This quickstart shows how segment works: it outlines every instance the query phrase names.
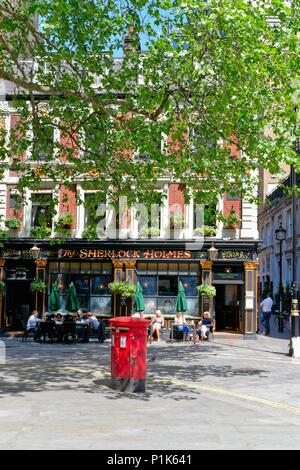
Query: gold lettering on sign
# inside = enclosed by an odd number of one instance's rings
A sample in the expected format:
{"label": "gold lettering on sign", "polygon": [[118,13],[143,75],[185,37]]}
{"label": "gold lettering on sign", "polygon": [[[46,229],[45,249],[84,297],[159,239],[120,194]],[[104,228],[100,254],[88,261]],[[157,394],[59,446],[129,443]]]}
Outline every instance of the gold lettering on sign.
{"label": "gold lettering on sign", "polygon": [[91,259],[123,258],[127,258],[132,259],[132,258],[161,259],[191,259],[193,254],[189,251],[159,250],[147,250],[143,251],[139,250],[112,250],[90,249],[82,248],[79,252],[75,250],[71,250],[61,249],[59,252],[59,258],[74,258],[78,257],[82,259],[86,259],[93,258]]}

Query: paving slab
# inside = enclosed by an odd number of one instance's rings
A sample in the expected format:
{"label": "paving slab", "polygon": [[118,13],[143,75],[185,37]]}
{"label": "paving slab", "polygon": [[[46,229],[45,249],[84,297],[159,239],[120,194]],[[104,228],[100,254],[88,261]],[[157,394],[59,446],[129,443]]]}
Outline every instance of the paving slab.
{"label": "paving slab", "polygon": [[255,341],[244,340],[242,336],[221,334],[214,337],[214,341],[200,344],[159,342],[148,345],[148,387],[146,393],[136,394],[124,393],[110,389],[110,341],[100,344],[96,342],[73,345],[24,343],[18,338],[5,338],[7,364],[0,366],[0,449],[174,449],[300,449],[300,398],[299,394],[300,360],[289,358],[288,353],[288,338],[283,336],[269,337],[259,335]]}

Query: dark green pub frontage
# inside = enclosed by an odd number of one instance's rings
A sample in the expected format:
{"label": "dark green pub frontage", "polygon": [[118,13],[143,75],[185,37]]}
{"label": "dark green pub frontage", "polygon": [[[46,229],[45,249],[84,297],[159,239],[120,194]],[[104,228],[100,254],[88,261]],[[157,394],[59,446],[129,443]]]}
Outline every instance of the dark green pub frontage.
{"label": "dark green pub frontage", "polygon": [[[37,259],[33,258],[32,248],[36,243],[26,238],[4,242],[0,262],[0,276],[6,287],[1,294],[1,330],[20,329],[32,309],[37,308],[42,315],[50,311],[49,297],[53,283],[57,281],[61,297],[61,310],[64,311],[69,283],[74,282],[81,309],[93,311],[96,316],[103,318],[131,314],[132,308],[130,300],[124,305],[120,300],[118,295],[110,295],[109,282],[125,280],[132,282],[140,282],[143,290],[146,316],[154,313],[159,307],[167,320],[174,317],[178,284],[180,280],[184,286],[188,308],[187,315],[195,319],[199,318],[204,310],[209,310],[214,317],[216,330],[221,331],[240,333],[249,338],[255,337],[257,329],[257,315],[259,275],[259,262],[257,258],[257,241],[248,240],[206,240],[201,250],[186,248],[186,241],[139,240],[97,241],[71,240],[60,245],[51,245],[50,240],[38,241],[39,254]],[[212,284],[216,289],[216,296],[212,299],[199,296],[196,287],[204,283]],[[41,279],[47,287],[41,292],[31,292],[30,285],[34,278]],[[210,249],[214,245],[217,251],[214,260],[210,259]]]}

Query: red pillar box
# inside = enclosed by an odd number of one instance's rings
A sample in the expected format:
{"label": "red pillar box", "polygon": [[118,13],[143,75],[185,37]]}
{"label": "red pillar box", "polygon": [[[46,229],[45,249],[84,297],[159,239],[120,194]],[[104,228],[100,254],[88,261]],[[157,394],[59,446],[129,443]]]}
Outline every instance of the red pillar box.
{"label": "red pillar box", "polygon": [[135,392],[146,392],[147,357],[147,328],[151,321],[145,319],[126,317],[117,317],[109,320],[112,329],[111,352],[111,370],[112,388],[116,390]]}

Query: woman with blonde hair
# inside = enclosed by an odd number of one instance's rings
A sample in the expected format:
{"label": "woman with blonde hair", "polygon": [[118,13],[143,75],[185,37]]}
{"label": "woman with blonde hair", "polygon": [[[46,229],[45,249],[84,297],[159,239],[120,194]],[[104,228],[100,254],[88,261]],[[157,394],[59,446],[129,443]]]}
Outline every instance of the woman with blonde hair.
{"label": "woman with blonde hair", "polygon": [[164,325],[164,319],[160,309],[157,309],[153,318],[151,322],[152,331],[151,338],[151,340],[155,332],[157,339],[158,343],[160,340],[160,332]]}

